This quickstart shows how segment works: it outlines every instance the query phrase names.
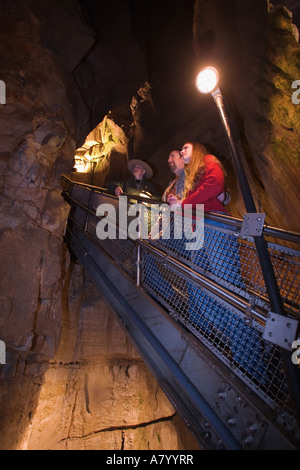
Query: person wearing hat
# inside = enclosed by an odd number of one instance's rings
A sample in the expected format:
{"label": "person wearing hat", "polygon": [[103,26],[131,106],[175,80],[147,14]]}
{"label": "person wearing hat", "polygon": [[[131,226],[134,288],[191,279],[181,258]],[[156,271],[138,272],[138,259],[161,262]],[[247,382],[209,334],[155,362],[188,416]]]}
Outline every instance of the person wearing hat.
{"label": "person wearing hat", "polygon": [[133,175],[133,177],[118,184],[110,184],[109,191],[114,193],[117,197],[124,193],[128,194],[146,196],[156,199],[160,199],[160,195],[159,195],[157,190],[153,183],[148,180],[153,176],[153,172],[150,166],[145,162],[141,160],[137,159],[133,159],[128,161],[128,168],[129,172]]}

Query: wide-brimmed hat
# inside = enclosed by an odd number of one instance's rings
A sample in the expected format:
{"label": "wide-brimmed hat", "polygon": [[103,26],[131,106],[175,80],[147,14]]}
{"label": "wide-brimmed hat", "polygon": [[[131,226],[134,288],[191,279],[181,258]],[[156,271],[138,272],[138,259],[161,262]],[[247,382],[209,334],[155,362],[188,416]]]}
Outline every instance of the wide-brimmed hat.
{"label": "wide-brimmed hat", "polygon": [[146,172],[145,176],[148,180],[149,179],[153,176],[153,172],[150,166],[145,162],[141,160],[137,159],[133,159],[128,161],[128,169],[133,175],[133,169],[135,165],[138,165],[142,167]]}

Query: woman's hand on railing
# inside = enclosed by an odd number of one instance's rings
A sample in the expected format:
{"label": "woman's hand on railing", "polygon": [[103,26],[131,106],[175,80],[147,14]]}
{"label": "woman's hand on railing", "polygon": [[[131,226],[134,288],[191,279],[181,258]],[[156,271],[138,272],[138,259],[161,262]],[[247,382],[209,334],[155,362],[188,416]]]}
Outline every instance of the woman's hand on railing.
{"label": "woman's hand on railing", "polygon": [[181,202],[182,202],[176,195],[172,194],[171,193],[168,197],[167,202],[168,202],[170,206],[170,210],[175,211],[176,209],[181,207]]}
{"label": "woman's hand on railing", "polygon": [[118,198],[122,193],[123,195],[123,191],[121,187],[117,187],[115,190],[115,194]]}

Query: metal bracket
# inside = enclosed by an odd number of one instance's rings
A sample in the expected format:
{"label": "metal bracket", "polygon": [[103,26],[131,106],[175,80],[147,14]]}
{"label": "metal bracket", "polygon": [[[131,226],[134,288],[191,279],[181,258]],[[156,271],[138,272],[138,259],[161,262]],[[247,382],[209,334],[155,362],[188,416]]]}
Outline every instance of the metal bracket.
{"label": "metal bracket", "polygon": [[284,348],[290,351],[292,347],[292,344],[296,337],[298,328],[298,321],[273,312],[269,312],[268,317],[266,321],[264,332],[262,337],[266,340]]}
{"label": "metal bracket", "polygon": [[240,233],[241,236],[259,236],[262,234],[265,218],[265,213],[248,213],[243,216],[243,221]]}

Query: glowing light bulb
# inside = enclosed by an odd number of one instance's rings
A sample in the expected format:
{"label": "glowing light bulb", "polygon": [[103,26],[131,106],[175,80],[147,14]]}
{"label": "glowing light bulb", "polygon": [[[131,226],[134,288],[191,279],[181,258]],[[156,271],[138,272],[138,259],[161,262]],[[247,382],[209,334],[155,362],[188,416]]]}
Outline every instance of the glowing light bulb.
{"label": "glowing light bulb", "polygon": [[201,70],[199,74],[197,75],[195,83],[198,90],[202,93],[211,93],[217,89],[219,79],[219,75],[217,70],[213,67],[206,67],[205,69]]}

